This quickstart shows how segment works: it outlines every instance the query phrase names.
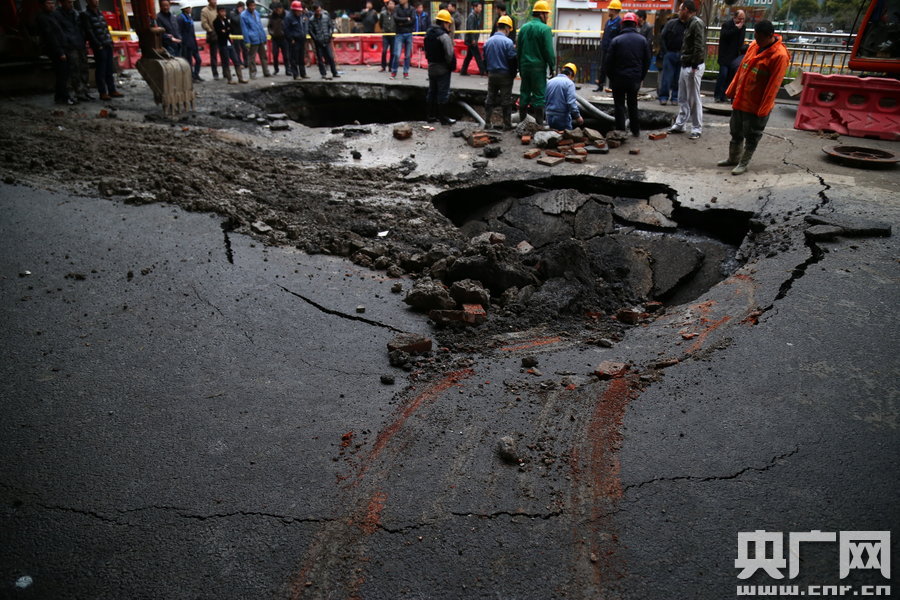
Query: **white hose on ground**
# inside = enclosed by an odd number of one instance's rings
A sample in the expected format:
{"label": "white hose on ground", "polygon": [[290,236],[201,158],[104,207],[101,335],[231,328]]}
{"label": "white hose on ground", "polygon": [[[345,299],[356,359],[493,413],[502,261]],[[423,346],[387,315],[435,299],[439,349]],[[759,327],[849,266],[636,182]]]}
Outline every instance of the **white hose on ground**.
{"label": "white hose on ground", "polygon": [[576,94],[576,100],[581,107],[583,108],[589,113],[598,118],[613,122],[616,121],[614,117],[600,110],[580,95]]}
{"label": "white hose on ground", "polygon": [[479,126],[485,126],[485,122],[483,118],[465,101],[459,100],[458,104],[465,110],[474,118],[479,122]]}

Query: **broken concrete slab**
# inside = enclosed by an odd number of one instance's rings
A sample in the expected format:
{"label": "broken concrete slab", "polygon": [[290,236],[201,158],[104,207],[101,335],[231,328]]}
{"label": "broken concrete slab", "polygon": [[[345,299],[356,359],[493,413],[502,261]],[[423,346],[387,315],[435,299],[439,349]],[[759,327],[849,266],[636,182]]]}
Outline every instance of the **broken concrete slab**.
{"label": "broken concrete slab", "polygon": [[804,232],[806,239],[813,241],[834,241],[838,236],[842,235],[845,231],[842,227],[831,225],[820,224],[818,225],[814,225],[806,229]]}
{"label": "broken concrete slab", "polygon": [[668,229],[673,230],[677,228],[677,223],[667,217],[651,206],[647,200],[630,198],[616,198],[614,206],[614,214],[622,220],[662,229]]}
{"label": "broken concrete slab", "polygon": [[847,237],[890,237],[892,230],[891,224],[870,220],[850,215],[838,213],[832,213],[827,215],[807,215],[804,220],[813,225],[824,225],[841,228],[843,231],[840,235]]}
{"label": "broken concrete slab", "polygon": [[649,205],[667,218],[671,219],[674,211],[674,206],[671,200],[664,194],[653,194],[648,200]]}
{"label": "broken concrete slab", "polygon": [[574,234],[576,238],[586,240],[600,234],[611,233],[614,228],[614,223],[612,209],[609,205],[600,204],[592,199],[581,206],[574,221]]}
{"label": "broken concrete slab", "polygon": [[538,207],[543,212],[549,215],[559,215],[563,213],[575,213],[584,205],[589,201],[591,197],[576,190],[565,189],[539,193],[522,199],[518,202],[522,204]]}
{"label": "broken concrete slab", "polygon": [[[571,237],[573,233],[572,225],[565,220],[554,214],[549,214],[536,205],[520,203],[513,206],[506,214],[503,219],[512,226],[521,230],[529,242],[536,247],[540,247],[557,240]],[[547,202],[555,202],[552,197]]]}
{"label": "broken concrete slab", "polygon": [[555,148],[563,138],[563,135],[555,131],[540,131],[535,133],[532,137],[534,144],[541,148]]}
{"label": "broken concrete slab", "polygon": [[528,135],[532,135],[536,132],[540,131],[541,127],[531,115],[528,115],[516,126],[515,131],[516,135],[521,138],[523,136]]}

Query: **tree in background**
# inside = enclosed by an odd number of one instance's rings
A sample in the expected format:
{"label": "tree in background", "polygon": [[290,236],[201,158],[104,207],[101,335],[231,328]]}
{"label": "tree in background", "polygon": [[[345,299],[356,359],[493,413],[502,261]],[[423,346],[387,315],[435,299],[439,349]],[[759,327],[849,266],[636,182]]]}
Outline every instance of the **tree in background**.
{"label": "tree in background", "polygon": [[825,0],[824,7],[824,13],[832,18],[832,29],[849,32],[855,21],[861,5],[867,4],[866,0],[859,1],[835,0]]}
{"label": "tree in background", "polygon": [[789,15],[793,21],[802,21],[819,13],[820,9],[817,0],[786,0],[776,9],[774,17],[776,21],[786,21]]}

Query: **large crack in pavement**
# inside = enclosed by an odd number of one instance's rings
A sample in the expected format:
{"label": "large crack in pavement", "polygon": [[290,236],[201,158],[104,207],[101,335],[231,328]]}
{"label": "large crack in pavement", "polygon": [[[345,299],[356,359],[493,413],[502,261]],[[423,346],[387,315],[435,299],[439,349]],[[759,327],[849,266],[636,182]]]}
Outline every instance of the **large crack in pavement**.
{"label": "large crack in pavement", "polygon": [[317,309],[327,314],[349,320],[361,322],[371,325],[387,329],[397,333],[406,333],[406,332],[391,325],[356,315],[345,313],[337,310],[331,309],[315,301],[284,286],[278,285],[282,290],[302,300]]}
{"label": "large crack in pavement", "polygon": [[748,466],[734,473],[725,475],[695,476],[685,475],[687,476],[660,477],[634,484],[627,485],[623,488],[623,492],[633,489],[638,489],[651,484],[662,482],[690,481],[695,482],[724,481],[737,479],[749,472],[754,472],[761,473],[769,470],[777,466],[784,460],[799,453],[801,447],[797,446],[792,450],[775,456],[769,460],[769,462],[762,466]]}
{"label": "large crack in pavement", "polygon": [[[159,505],[148,506],[126,509],[114,509],[118,514],[123,515],[142,512],[155,511],[166,513],[173,513],[180,518],[201,521],[236,518],[257,517],[271,519],[276,519],[286,524],[303,523],[312,523],[319,524],[333,522],[339,519],[323,517],[304,517],[263,512],[259,511],[237,511],[222,513],[203,514],[190,512],[183,508]],[[41,502],[36,502],[32,505],[44,510],[65,512],[93,518],[105,522],[125,526],[133,526],[134,523],[98,511]],[[21,506],[25,506],[24,502]]]}

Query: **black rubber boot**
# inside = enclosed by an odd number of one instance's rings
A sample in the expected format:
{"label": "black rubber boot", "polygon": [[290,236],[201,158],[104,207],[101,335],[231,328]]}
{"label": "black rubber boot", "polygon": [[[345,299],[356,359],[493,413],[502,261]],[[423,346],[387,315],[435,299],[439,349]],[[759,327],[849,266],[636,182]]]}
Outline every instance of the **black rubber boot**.
{"label": "black rubber boot", "polygon": [[437,111],[438,119],[442,125],[452,125],[457,121],[451,118],[446,115],[446,104],[437,104]]}

